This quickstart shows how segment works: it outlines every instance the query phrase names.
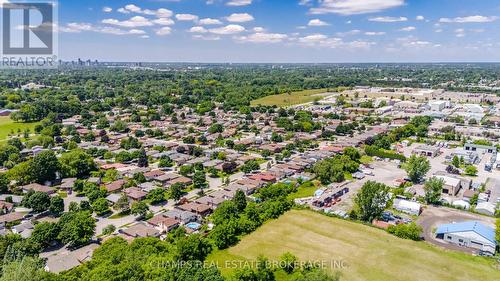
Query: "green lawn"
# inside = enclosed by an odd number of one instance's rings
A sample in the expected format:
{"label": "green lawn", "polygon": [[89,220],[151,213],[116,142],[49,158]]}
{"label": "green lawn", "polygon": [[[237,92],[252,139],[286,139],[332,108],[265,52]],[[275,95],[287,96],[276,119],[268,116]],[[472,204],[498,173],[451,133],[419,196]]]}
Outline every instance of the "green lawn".
{"label": "green lawn", "polygon": [[219,265],[223,274],[227,276],[232,274],[235,269],[224,267],[231,261],[253,261],[261,254],[273,260],[278,260],[283,253],[290,252],[297,256],[302,261],[323,261],[328,265],[333,261],[342,261],[347,265],[343,268],[330,269],[334,271],[341,271],[341,280],[496,280],[500,280],[500,270],[496,269],[494,261],[483,257],[475,257],[464,253],[445,250],[424,242],[417,242],[398,238],[389,234],[382,230],[356,223],[329,217],[308,210],[292,210],[278,219],[265,224],[253,233],[244,237],[240,243],[235,246],[223,251],[216,251],[208,257],[208,261]]}
{"label": "green lawn", "polygon": [[[0,116],[0,141],[3,141],[7,139],[9,135],[13,131],[15,135],[19,135],[18,134],[22,137],[25,129],[29,128],[31,133],[34,133],[34,127],[40,122],[29,123],[15,122],[12,120],[7,116]],[[20,128],[21,133],[17,133]]]}
{"label": "green lawn", "polygon": [[328,89],[315,89],[311,90],[306,90],[295,92],[276,95],[272,95],[268,96],[255,100],[251,102],[251,106],[262,105],[266,105],[270,106],[274,105],[282,107],[283,106],[288,106],[310,102],[312,102],[317,99],[318,101],[323,97],[318,94],[326,93]]}
{"label": "green lawn", "polygon": [[293,200],[299,198],[304,198],[313,196],[315,191],[318,189],[318,186],[316,185],[312,182],[308,182],[304,183],[298,187],[296,192],[290,194],[286,197],[290,200]]}

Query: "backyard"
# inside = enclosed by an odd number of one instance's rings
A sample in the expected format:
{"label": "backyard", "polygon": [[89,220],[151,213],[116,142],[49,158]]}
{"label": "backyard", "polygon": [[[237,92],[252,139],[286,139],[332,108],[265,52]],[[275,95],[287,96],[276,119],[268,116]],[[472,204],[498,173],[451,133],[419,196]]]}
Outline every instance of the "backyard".
{"label": "backyard", "polygon": [[[253,233],[244,237],[240,243],[233,247],[222,251],[217,251],[208,257],[208,261],[219,265],[226,276],[234,272],[234,267],[224,269],[224,265],[231,261],[254,261],[259,255],[263,255],[273,260],[279,260],[280,256],[286,252],[290,252],[298,257],[302,261],[324,261],[327,265],[340,263],[346,266],[330,269],[341,273],[341,280],[500,280],[500,270],[496,269],[494,261],[486,258],[472,256],[464,253],[446,250],[426,243],[400,239],[389,234],[382,230],[356,223],[330,217],[306,210],[292,210],[278,219],[265,224]],[[277,280],[285,280],[280,273]]]}

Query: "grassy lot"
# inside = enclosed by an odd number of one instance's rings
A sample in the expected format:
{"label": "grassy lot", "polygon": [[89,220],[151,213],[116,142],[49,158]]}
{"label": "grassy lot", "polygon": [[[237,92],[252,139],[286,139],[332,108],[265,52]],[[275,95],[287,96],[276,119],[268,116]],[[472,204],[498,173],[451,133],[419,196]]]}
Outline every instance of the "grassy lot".
{"label": "grassy lot", "polygon": [[31,133],[34,133],[34,127],[40,122],[28,123],[14,122],[14,121],[9,118],[11,117],[5,116],[0,116],[0,141],[3,141],[7,139],[9,135],[13,131],[17,136],[19,128],[21,131],[20,135],[22,136],[25,129],[29,128]]}
{"label": "grassy lot", "polygon": [[302,198],[309,197],[313,196],[315,191],[319,188],[319,183],[320,182],[317,181],[313,182],[308,182],[304,183],[298,187],[296,192],[290,194],[286,197],[290,200],[293,200],[298,198]]}
{"label": "grassy lot", "polygon": [[281,255],[286,252],[291,252],[303,261],[324,261],[328,264],[333,260],[345,262],[348,266],[331,270],[340,271],[342,275],[341,280],[495,280],[500,280],[500,270],[496,269],[493,260],[481,257],[475,257],[464,253],[445,250],[426,243],[400,239],[381,230],[364,225],[325,216],[311,211],[301,210],[292,210],[278,219],[265,224],[253,233],[243,238],[241,242],[235,246],[223,251],[217,251],[208,256],[208,261],[219,265],[224,275],[230,275],[234,269],[224,268],[228,261],[234,260],[247,261],[253,261],[261,254],[266,256],[273,260],[278,260]]}
{"label": "grassy lot", "polygon": [[276,95],[272,95],[268,96],[252,101],[251,104],[252,106],[261,105],[266,105],[270,106],[274,105],[282,107],[284,106],[288,106],[310,102],[320,98],[321,100],[322,96],[318,94],[327,93],[327,89],[314,89],[312,90],[306,90],[295,92]]}

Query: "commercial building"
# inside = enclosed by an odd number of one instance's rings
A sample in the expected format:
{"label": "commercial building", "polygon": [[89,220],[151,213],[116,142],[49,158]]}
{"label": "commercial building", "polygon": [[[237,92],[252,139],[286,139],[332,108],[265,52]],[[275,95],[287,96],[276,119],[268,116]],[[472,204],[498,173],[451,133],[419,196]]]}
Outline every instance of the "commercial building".
{"label": "commercial building", "polygon": [[494,256],[497,244],[495,238],[495,230],[491,227],[485,225],[478,221],[464,221],[466,222],[439,225],[436,231],[437,238],[456,245],[473,249],[483,254]]}

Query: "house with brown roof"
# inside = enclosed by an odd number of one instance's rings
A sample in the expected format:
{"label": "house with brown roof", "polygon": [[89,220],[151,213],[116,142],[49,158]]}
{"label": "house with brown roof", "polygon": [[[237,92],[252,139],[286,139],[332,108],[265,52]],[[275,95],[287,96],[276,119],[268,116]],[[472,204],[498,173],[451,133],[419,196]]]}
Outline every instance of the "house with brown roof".
{"label": "house with brown roof", "polygon": [[124,229],[118,231],[126,236],[133,238],[137,238],[142,237],[140,238],[151,237],[159,237],[161,233],[160,232],[160,231],[151,225],[143,222],[140,222],[136,224]]}
{"label": "house with brown roof", "polygon": [[26,193],[30,190],[32,190],[36,192],[44,192],[50,195],[51,194],[55,193],[55,189],[51,187],[43,185],[36,183],[30,183],[32,184],[25,185],[20,187],[24,193]]}
{"label": "house with brown roof", "polygon": [[177,206],[176,208],[180,209],[180,210],[192,212],[203,217],[208,215],[211,213],[212,209],[209,205],[197,203],[195,202],[191,202],[181,205]]}
{"label": "house with brown roof", "polygon": [[129,198],[134,201],[139,201],[145,199],[147,195],[147,193],[137,187],[131,187],[129,188],[123,190],[123,191],[127,196]]}
{"label": "house with brown roof", "polygon": [[160,214],[153,217],[147,221],[147,223],[153,226],[162,233],[166,233],[174,229],[179,226],[180,226],[180,221],[174,218],[168,217],[163,214]]}
{"label": "house with brown roof", "polygon": [[113,193],[121,190],[123,186],[127,181],[123,179],[119,179],[119,180],[114,181],[105,185],[105,189],[106,189],[108,193]]}

